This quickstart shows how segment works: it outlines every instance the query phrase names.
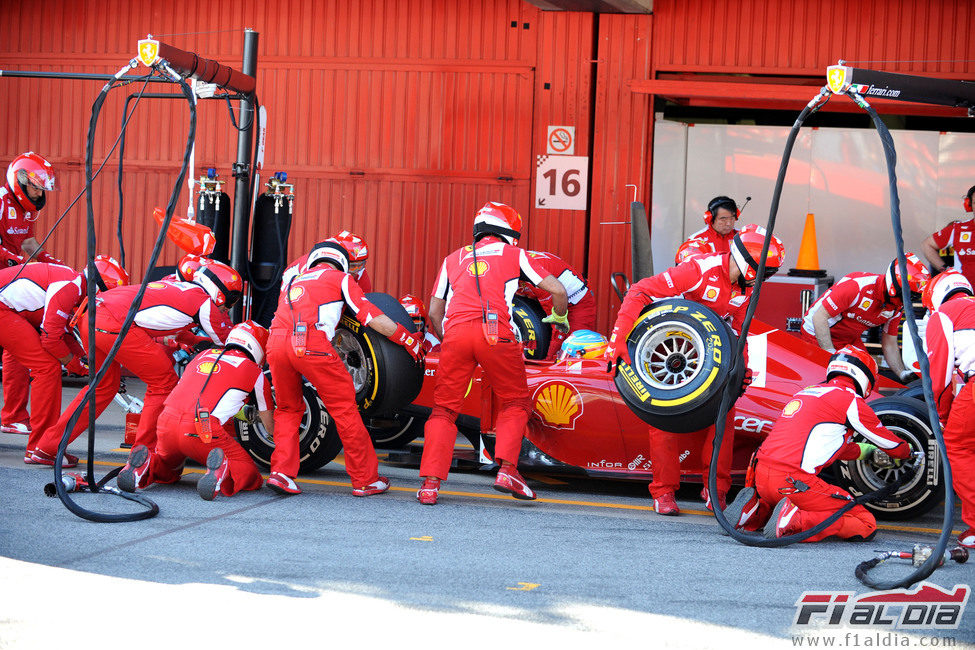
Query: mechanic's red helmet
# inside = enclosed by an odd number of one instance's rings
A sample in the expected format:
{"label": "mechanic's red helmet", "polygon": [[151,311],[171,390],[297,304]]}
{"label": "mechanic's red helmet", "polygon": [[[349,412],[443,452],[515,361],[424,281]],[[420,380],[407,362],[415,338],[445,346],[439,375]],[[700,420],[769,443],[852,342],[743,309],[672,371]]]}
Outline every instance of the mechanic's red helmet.
{"label": "mechanic's red helmet", "polygon": [[512,245],[516,245],[521,236],[522,224],[522,218],[518,212],[506,204],[495,202],[488,202],[475,213],[473,233],[475,242],[484,236],[491,235],[498,236]]}
{"label": "mechanic's red helmet", "polygon": [[180,281],[188,282],[192,282],[193,276],[200,267],[210,262],[210,260],[202,256],[190,253],[184,256],[177,265],[176,274]]}
{"label": "mechanic's red helmet", "polygon": [[43,192],[38,199],[33,200],[26,194],[26,188],[28,184],[45,191],[50,191],[58,189],[53,166],[44,158],[33,152],[27,152],[14,158],[7,168],[6,180],[9,187],[18,203],[24,211],[32,214],[25,218],[29,221],[36,221],[38,211],[43,207],[46,201],[46,196]]}
{"label": "mechanic's red helmet", "polygon": [[[930,274],[927,268],[914,253],[909,252],[905,254],[908,276],[908,283],[910,294],[920,294],[930,278]],[[900,298],[902,277],[896,257],[890,264],[885,274],[885,282],[889,298]]]}
{"label": "mechanic's red helmet", "polygon": [[404,308],[416,327],[416,331],[425,331],[426,326],[427,310],[422,300],[411,294],[405,294],[398,300]]}
{"label": "mechanic's red helmet", "polygon": [[851,346],[845,346],[831,356],[827,369],[827,381],[837,375],[841,374],[849,377],[853,380],[859,394],[865,398],[872,390],[878,370],[877,364],[873,357],[864,350]]}
{"label": "mechanic's red helmet", "polygon": [[679,264],[693,256],[703,254],[711,254],[715,252],[713,246],[708,240],[693,238],[687,240],[680,245],[675,256],[675,264]]}
{"label": "mechanic's red helmet", "polygon": [[193,275],[193,282],[203,288],[217,306],[232,306],[241,298],[243,286],[241,275],[227,264],[217,261],[210,261],[209,263],[200,267]]}
{"label": "mechanic's red helmet", "polygon": [[925,308],[932,311],[939,308],[945,301],[958,294],[973,296],[973,287],[964,275],[955,269],[946,269],[928,282],[923,290],[921,301]]}
{"label": "mechanic's red helmet", "polygon": [[365,266],[368,258],[368,248],[366,242],[362,237],[344,229],[333,238],[345,247],[349,255],[350,264],[348,272],[357,276]]}
{"label": "mechanic's red helmet", "polygon": [[[100,254],[95,257],[94,262],[96,276],[95,281],[97,290],[104,291],[130,284],[130,276],[116,259],[107,255]],[[87,265],[83,272],[86,280],[88,276]]]}
{"label": "mechanic's red helmet", "polygon": [[245,351],[258,366],[262,365],[265,355],[265,351],[269,335],[269,330],[252,320],[247,320],[233,327],[226,339],[226,347],[235,347]]}
{"label": "mechanic's red helmet", "polygon": [[[752,282],[756,280],[759,263],[767,234],[766,229],[756,224],[748,224],[737,233],[732,240],[730,247],[730,252],[746,282]],[[765,261],[765,279],[775,274],[784,261],[785,249],[779,237],[772,235]]]}
{"label": "mechanic's red helmet", "polygon": [[319,263],[327,262],[333,265],[339,270],[349,274],[351,262],[348,250],[336,238],[330,238],[314,245],[308,256],[305,269],[309,270]]}

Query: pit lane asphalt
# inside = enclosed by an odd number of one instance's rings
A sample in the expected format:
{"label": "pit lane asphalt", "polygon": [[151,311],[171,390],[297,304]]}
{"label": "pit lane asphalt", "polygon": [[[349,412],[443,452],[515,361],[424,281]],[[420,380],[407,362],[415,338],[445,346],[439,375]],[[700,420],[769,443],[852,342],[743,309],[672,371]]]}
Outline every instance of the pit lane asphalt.
{"label": "pit lane asphalt", "polygon": [[[356,632],[355,640],[396,644],[398,648],[453,643],[495,648],[504,633],[518,643],[537,641],[575,646],[610,640],[647,647],[793,647],[795,603],[804,590],[870,591],[853,577],[856,564],[873,556],[872,549],[909,549],[914,542],[934,543],[939,511],[917,521],[886,524],[874,541],[864,544],[829,542],[776,549],[748,548],[724,536],[690,485],[678,495],[684,516],[663,518],[650,511],[645,485],[538,477],[529,480],[542,498],[535,502],[518,501],[491,490],[491,472],[453,472],[435,508],[416,503],[417,469],[402,465],[382,464],[394,487],[385,495],[354,499],[338,461],[300,479],[304,494],[285,498],[264,489],[206,503],[197,496],[194,483],[203,470],[190,467],[180,484],[145,490],[162,512],[151,520],[118,524],[94,524],[72,515],[58,499],[43,497],[42,486],[52,480],[52,470],[22,464],[25,437],[0,433],[0,648],[51,647],[70,633],[71,642],[104,640],[104,634],[138,636],[138,647],[171,647],[173,640],[164,634],[146,634],[144,620],[175,618],[195,641],[240,642],[250,647],[283,642],[301,647]],[[123,463],[121,410],[113,404],[99,422],[95,457],[98,476]],[[928,580],[946,588],[975,582],[974,563],[941,568]],[[130,503],[112,495],[77,494],[78,503],[107,513],[132,509]],[[975,615],[969,606],[960,628],[936,633],[957,639],[956,647],[975,647]],[[910,565],[890,562],[875,571],[880,578],[907,574]],[[69,448],[84,458],[87,442],[83,436]],[[927,631],[901,635],[915,644]],[[78,391],[65,388],[65,406]]]}

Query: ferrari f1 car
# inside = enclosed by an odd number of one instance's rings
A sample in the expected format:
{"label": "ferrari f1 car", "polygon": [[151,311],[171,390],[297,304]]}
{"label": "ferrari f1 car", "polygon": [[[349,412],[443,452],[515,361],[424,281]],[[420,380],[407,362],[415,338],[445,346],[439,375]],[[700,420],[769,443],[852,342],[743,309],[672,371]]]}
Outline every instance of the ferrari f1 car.
{"label": "ferrari f1 car", "polygon": [[[654,304],[640,319],[627,340],[634,363],[629,372],[609,373],[603,360],[568,358],[558,362],[532,360],[536,350],[547,350],[549,332],[537,303],[517,298],[513,316],[526,351],[527,377],[533,408],[519,464],[521,469],[556,474],[647,481],[652,475],[646,422],[671,431],[687,431],[681,456],[682,480],[703,483],[702,434],[698,430],[713,422],[722,386],[729,381],[740,381],[744,368],[735,367],[732,351],[734,339],[727,326],[708,309],[690,301],[670,300]],[[361,334],[354,319],[344,318],[335,343],[356,383],[364,419],[378,447],[404,446],[420,435],[431,406],[439,361],[437,353],[428,354],[422,368],[397,355],[398,347],[371,333]],[[823,381],[829,353],[756,320],[748,337],[748,361],[754,380],[736,403],[733,476],[741,483],[749,458],[769,431],[785,404],[802,388]],[[926,466],[887,499],[867,506],[877,515],[889,519],[909,519],[929,510],[943,498],[943,480],[935,440],[927,424],[923,402],[894,394],[904,387],[880,377],[871,404],[884,424],[926,455]],[[302,470],[311,471],[331,461],[341,448],[333,423],[310,385],[304,389],[308,409],[302,425]],[[472,380],[458,426],[488,459],[493,449],[492,425],[499,405],[478,373]],[[836,463],[833,480],[855,495],[872,492],[910,469],[877,467],[867,460]],[[257,421],[240,425],[241,441],[259,463],[267,465],[273,442]],[[380,306],[400,322],[408,325],[406,313],[398,314],[394,300],[387,296]]]}

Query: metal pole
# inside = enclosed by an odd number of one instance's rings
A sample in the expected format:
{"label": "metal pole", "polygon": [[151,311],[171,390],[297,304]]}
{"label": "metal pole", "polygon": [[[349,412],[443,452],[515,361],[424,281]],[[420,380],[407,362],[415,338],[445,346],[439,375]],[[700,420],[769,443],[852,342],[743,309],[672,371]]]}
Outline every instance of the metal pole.
{"label": "metal pole", "polygon": [[[243,99],[240,103],[240,123],[243,128],[239,131],[237,155],[233,170],[233,174],[236,180],[235,186],[230,265],[246,277],[245,268],[248,262],[248,242],[250,214],[250,186],[253,140],[257,119],[254,102],[250,99]],[[258,38],[260,33],[246,28],[244,38],[242,72],[256,79]],[[242,318],[242,301],[231,310],[232,321],[237,322]]]}
{"label": "metal pole", "polygon": [[[50,78],[51,79],[108,81],[114,79],[114,75],[107,74],[66,72],[33,71],[17,70],[0,70],[0,77]],[[127,75],[119,78],[119,83],[143,82],[147,81],[145,76],[139,76]],[[149,81],[152,83],[173,83],[172,80],[159,77],[150,77]]]}

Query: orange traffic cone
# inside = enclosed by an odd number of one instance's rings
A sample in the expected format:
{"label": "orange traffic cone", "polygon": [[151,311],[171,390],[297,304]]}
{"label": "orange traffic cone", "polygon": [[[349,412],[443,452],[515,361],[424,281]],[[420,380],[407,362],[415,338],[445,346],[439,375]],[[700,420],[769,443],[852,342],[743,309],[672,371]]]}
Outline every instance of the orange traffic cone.
{"label": "orange traffic cone", "polygon": [[826,277],[826,271],[819,268],[817,245],[814,218],[814,213],[808,213],[807,215],[797,261],[797,267],[790,269],[789,275],[807,277]]}

